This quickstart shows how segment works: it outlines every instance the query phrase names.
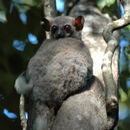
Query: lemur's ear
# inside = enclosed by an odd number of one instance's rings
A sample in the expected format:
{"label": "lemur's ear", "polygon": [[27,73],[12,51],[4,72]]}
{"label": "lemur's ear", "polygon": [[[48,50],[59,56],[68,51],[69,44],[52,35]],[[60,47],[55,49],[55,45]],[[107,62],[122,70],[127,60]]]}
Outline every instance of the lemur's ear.
{"label": "lemur's ear", "polygon": [[82,29],[84,25],[84,17],[83,16],[79,16],[75,18],[74,25],[75,26],[77,31],[83,30]]}
{"label": "lemur's ear", "polygon": [[41,22],[41,24],[44,30],[46,31],[50,31],[51,25],[51,23],[48,19],[44,18],[43,18]]}

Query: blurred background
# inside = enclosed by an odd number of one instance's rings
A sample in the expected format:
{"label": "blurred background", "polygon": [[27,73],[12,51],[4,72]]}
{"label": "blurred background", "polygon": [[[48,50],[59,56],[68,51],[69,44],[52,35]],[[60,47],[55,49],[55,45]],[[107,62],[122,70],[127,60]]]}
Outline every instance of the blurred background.
{"label": "blurred background", "polygon": [[[45,34],[41,27],[40,22],[44,16],[42,0],[0,0],[0,130],[21,130],[19,115],[19,95],[15,93],[14,86],[14,82],[17,76],[26,69],[29,59],[33,56],[40,45],[45,38]],[[119,95],[120,99],[119,112],[119,130],[130,130],[130,26],[128,26],[123,29],[121,29],[120,34],[120,48],[119,71]],[[98,0],[98,5],[99,9],[112,15],[115,9],[120,17],[124,14],[123,5],[120,3],[117,10],[117,4],[116,0]],[[64,0],[56,0],[56,5],[59,16],[64,10]]]}

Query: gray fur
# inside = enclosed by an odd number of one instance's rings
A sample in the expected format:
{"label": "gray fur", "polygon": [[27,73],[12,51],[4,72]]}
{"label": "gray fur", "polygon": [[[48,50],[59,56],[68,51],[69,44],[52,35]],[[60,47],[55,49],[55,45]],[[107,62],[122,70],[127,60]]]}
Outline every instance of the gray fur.
{"label": "gray fur", "polygon": [[32,80],[30,80],[26,74],[26,72],[24,72],[20,74],[15,81],[15,85],[14,86],[17,92],[17,93],[27,95],[30,93],[33,87]]}
{"label": "gray fur", "polygon": [[[54,108],[58,105],[62,103],[67,97],[75,93],[81,89],[87,86],[88,83],[92,76],[93,70],[93,64],[91,56],[89,50],[85,44],[81,41],[79,37],[80,31],[76,31],[74,24],[74,18],[65,16],[67,17],[60,16],[62,17],[57,17],[52,21],[51,22],[51,26],[54,25],[61,26],[58,28],[63,29],[62,27],[66,24],[70,24],[73,31],[74,32],[68,35],[66,32],[63,32],[64,36],[56,38],[56,34],[55,34],[51,32],[51,39],[49,40],[44,41],[40,48],[38,50],[36,54],[31,58],[27,67],[27,74],[30,80],[27,84],[26,80],[26,75],[25,77],[21,76],[20,77],[26,86],[24,87],[20,84],[15,85],[16,90],[20,93],[24,94],[27,89],[25,87],[31,86],[30,96],[29,96],[31,104],[30,103],[30,108],[28,124],[28,129],[31,130],[47,130],[48,126],[47,117],[45,116],[49,111],[48,107]],[[39,124],[38,122],[40,121],[40,123],[42,119],[43,120],[43,124]],[[46,110],[41,112],[41,110],[45,108],[44,106],[46,106]]]}
{"label": "gray fur", "polygon": [[60,38],[62,39],[54,40],[49,40],[45,41],[39,49],[36,54],[30,61],[28,65],[28,72],[33,82],[34,87],[33,88],[32,96],[33,100],[39,100],[39,99],[44,102],[61,102],[70,94],[80,89],[85,86],[92,75],[92,61],[88,48],[84,45],[82,41],[74,38]]}

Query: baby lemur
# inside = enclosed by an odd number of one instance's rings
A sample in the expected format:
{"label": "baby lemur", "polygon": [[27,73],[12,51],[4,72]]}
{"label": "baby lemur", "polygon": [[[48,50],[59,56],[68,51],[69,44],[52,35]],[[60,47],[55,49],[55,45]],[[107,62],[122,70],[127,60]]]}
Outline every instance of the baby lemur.
{"label": "baby lemur", "polygon": [[[91,56],[88,48],[80,38],[80,31],[82,30],[84,23],[84,19],[81,15],[75,18],[67,16],[59,16],[50,21],[44,18],[42,22],[43,29],[50,32],[51,39],[45,40],[34,56],[30,60],[28,64],[26,72],[24,72],[16,79],[15,84],[15,88],[18,93],[21,94],[29,95],[29,97],[32,102],[32,108],[36,108],[39,112],[35,112],[31,116],[31,111],[29,116],[30,116],[31,123],[33,126],[29,129],[36,130],[47,130],[42,126],[39,127],[41,128],[37,128],[38,124],[37,125],[38,119],[42,121],[42,114],[40,111],[41,108],[39,106],[45,105],[50,108],[52,107],[56,107],[57,105],[62,103],[64,99],[65,99],[70,95],[81,89],[86,86],[90,79],[91,79],[93,70],[92,71],[93,64]],[[38,105],[33,105],[38,102]],[[35,111],[37,110],[32,109]],[[36,115],[39,114],[39,116]]]}

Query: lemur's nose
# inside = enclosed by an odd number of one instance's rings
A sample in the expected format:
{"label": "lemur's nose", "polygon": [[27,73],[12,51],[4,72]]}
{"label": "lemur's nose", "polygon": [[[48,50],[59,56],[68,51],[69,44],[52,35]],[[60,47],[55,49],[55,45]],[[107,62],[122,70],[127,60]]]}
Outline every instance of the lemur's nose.
{"label": "lemur's nose", "polygon": [[56,38],[63,38],[64,36],[64,35],[63,31],[59,29],[56,35]]}

